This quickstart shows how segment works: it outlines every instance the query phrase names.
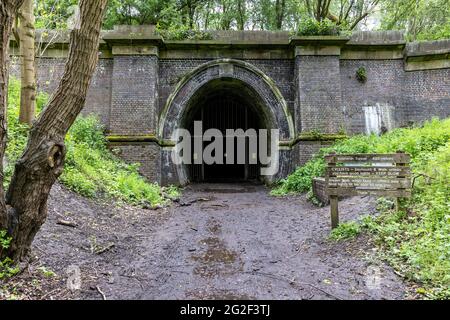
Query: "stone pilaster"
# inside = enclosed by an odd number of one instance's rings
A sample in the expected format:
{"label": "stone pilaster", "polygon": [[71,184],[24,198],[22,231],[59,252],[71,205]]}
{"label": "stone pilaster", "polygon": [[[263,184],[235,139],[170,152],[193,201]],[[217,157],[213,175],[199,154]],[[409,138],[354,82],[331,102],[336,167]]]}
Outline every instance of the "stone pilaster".
{"label": "stone pilaster", "polygon": [[321,133],[336,133],[344,127],[344,120],[341,97],[340,57],[341,47],[349,39],[340,37],[319,37],[315,39],[307,38],[299,38],[293,39],[292,43],[295,47],[296,71],[296,79],[295,86],[297,93],[297,99],[295,108],[297,131],[306,132],[317,131]]}

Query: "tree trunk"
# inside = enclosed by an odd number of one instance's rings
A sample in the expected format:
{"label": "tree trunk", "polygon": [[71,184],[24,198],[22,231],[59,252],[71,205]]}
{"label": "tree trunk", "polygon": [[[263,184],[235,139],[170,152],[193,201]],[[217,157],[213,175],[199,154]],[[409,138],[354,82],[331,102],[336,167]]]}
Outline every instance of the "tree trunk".
{"label": "tree trunk", "polygon": [[276,6],[275,10],[276,14],[276,29],[281,31],[282,27],[285,14],[285,0],[277,0],[276,2]]}
{"label": "tree trunk", "polygon": [[21,75],[21,95],[20,106],[19,121],[31,125],[35,115],[36,95],[36,80],[35,57],[35,21],[33,9],[34,7],[34,0],[25,0],[25,1],[19,11],[20,26],[18,31],[20,42]]}
{"label": "tree trunk", "polygon": [[238,14],[237,21],[238,30],[242,30],[241,31],[245,29],[246,17],[246,4],[244,0],[238,0],[237,6],[237,10]]}
{"label": "tree trunk", "polygon": [[22,4],[24,0],[2,0],[0,3],[0,229],[7,229],[7,213],[4,194],[3,181],[3,161],[6,144],[6,132],[7,128],[6,117],[7,97],[8,87],[9,46],[10,36],[17,12],[19,8]]}
{"label": "tree trunk", "polygon": [[32,127],[26,148],[23,154],[16,164],[14,173],[6,197],[8,216],[8,231],[12,239],[7,255],[16,261],[24,257],[27,253],[35,235],[45,221],[47,214],[47,200],[51,187],[62,172],[65,155],[64,137],[69,129],[84,106],[87,91],[98,60],[98,49],[102,17],[108,0],[80,0],[80,19],[71,33],[69,55],[63,76],[49,103]]}

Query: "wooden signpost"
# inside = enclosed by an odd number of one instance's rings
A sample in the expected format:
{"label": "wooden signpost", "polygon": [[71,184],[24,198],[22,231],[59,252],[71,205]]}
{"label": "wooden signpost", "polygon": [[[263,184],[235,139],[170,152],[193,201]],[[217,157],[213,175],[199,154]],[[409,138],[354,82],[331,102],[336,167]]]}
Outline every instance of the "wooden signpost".
{"label": "wooden signpost", "polygon": [[411,193],[411,172],[409,167],[410,157],[407,153],[399,152],[392,154],[331,154],[324,157],[327,164],[326,177],[326,191],[330,199],[331,223],[333,229],[339,225],[338,202],[338,197],[343,196],[366,195],[383,196],[396,198],[396,205],[398,210],[398,199],[404,197],[410,197]]}

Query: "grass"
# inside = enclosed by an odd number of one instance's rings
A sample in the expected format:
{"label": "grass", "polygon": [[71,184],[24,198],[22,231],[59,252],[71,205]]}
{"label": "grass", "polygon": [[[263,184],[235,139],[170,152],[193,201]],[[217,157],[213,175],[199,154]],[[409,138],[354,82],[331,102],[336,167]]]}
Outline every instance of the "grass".
{"label": "grass", "polygon": [[299,167],[290,175],[285,179],[281,180],[276,188],[272,190],[271,195],[280,196],[292,193],[300,193],[310,191],[312,186],[312,178],[322,176],[325,170],[325,164],[323,156],[332,152],[341,153],[388,153],[400,150],[407,152],[412,156],[412,168],[422,161],[422,159],[441,146],[446,144],[450,138],[450,119],[440,121],[436,119],[426,123],[422,127],[396,129],[380,137],[373,135],[358,135],[346,140],[341,140],[332,146],[326,148],[322,148],[314,158],[303,166]]}
{"label": "grass", "polygon": [[[147,182],[139,173],[137,164],[127,164],[115,156],[109,151],[104,134],[104,128],[95,116],[79,116],[67,134],[65,141],[67,152],[64,170],[59,180],[63,184],[70,189],[88,198],[111,198],[124,203],[149,207],[163,205],[172,199],[179,196],[178,189],[174,187],[162,188],[158,184]],[[26,144],[29,127],[18,122],[18,118],[20,103],[20,83],[17,79],[11,78],[9,86],[8,121],[8,143],[6,151],[7,165],[5,169],[5,184],[9,184],[14,168],[14,164],[21,155]],[[45,94],[39,94],[37,101],[38,112],[42,109],[48,98]]]}
{"label": "grass", "polygon": [[338,241],[346,239],[350,239],[355,237],[359,234],[361,229],[360,225],[356,222],[352,221],[348,222],[339,224],[336,228],[331,231],[329,238],[334,241]]}
{"label": "grass", "polygon": [[337,143],[330,147],[322,149],[316,157],[303,166],[298,168],[272,191],[272,195],[284,195],[289,193],[310,192],[312,178],[320,176],[324,173],[325,167],[323,156],[331,152],[342,153],[389,153],[402,150],[410,154],[414,181],[411,199],[402,200],[402,211],[395,211],[392,200],[380,198],[378,207],[379,217],[365,217],[359,222],[347,222],[331,232],[330,238],[334,240],[348,239],[363,231],[371,234],[379,248],[380,257],[385,260],[406,278],[422,284],[419,292],[427,298],[450,298],[450,119],[440,120],[435,119],[426,123],[421,127],[398,129],[379,137],[374,135],[368,136],[359,135]]}
{"label": "grass", "polygon": [[[0,280],[4,278],[8,278],[13,276],[19,272],[19,271],[18,267],[15,267],[12,260],[8,257],[0,261]],[[9,247],[12,239],[8,236],[6,231],[4,230],[0,230],[0,252],[1,254],[3,250],[7,250]]]}

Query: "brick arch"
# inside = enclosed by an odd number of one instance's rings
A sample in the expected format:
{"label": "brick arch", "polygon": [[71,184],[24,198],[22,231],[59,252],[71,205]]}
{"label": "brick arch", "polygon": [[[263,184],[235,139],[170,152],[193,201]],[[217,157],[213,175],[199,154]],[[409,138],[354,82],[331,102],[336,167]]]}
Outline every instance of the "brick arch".
{"label": "brick arch", "polygon": [[158,132],[159,137],[164,140],[171,140],[174,131],[182,125],[185,114],[187,113],[192,101],[201,88],[214,80],[227,78],[237,81],[254,92],[255,98],[259,101],[258,105],[265,121],[265,127],[270,128],[276,128],[280,130],[280,139],[292,141],[294,138],[294,124],[286,103],[281,93],[273,80],[257,68],[249,63],[243,61],[231,59],[220,59],[208,62],[198,67],[183,77],[177,85],[175,89],[169,97],[159,119]]}

